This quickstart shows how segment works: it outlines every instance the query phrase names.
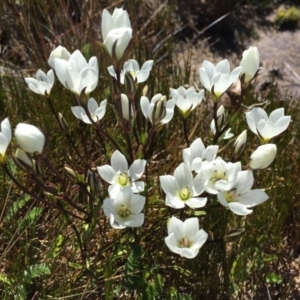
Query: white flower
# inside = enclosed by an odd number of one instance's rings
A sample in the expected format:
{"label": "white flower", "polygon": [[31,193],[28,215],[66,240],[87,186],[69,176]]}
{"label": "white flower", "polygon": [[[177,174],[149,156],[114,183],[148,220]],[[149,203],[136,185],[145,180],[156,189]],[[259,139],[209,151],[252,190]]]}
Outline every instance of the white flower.
{"label": "white flower", "polygon": [[182,208],[186,205],[192,208],[199,208],[205,206],[207,198],[196,197],[204,191],[203,184],[199,178],[199,173],[194,179],[189,168],[185,163],[181,163],[174,171],[174,176],[168,175],[160,176],[160,183],[162,188],[166,194],[166,205],[177,209]]}
{"label": "white flower", "polygon": [[[115,56],[118,61],[123,57],[124,53],[127,48],[132,37],[132,30],[130,20],[127,12],[121,8],[120,9],[116,8],[112,16],[105,8],[102,15],[102,23],[101,28],[102,32],[103,42],[107,50],[112,57]],[[116,42],[116,46],[113,54],[113,47]]]}
{"label": "white flower", "polygon": [[[149,60],[144,63],[141,69],[140,70],[139,65],[137,61],[133,59],[128,59],[130,60],[126,61],[121,72],[120,80],[123,85],[124,83],[125,74],[126,72],[130,73],[133,78],[137,83],[141,83],[146,81],[148,78],[153,65],[153,60]],[[117,77],[113,66],[111,66],[107,68],[111,76],[115,78]]]}
{"label": "white flower", "polygon": [[222,192],[218,193],[218,200],[223,206],[227,207],[237,215],[246,215],[252,212],[249,208],[260,204],[266,201],[269,197],[264,191],[260,189],[250,190],[252,186],[254,181],[253,176],[253,172],[249,170],[243,171],[238,172],[236,182],[232,189],[226,192]]}
{"label": "white flower", "polygon": [[48,64],[50,65],[52,69],[55,69],[54,64],[54,59],[57,58],[62,59],[68,61],[71,55],[68,50],[65,47],[59,46],[52,51],[48,60]]}
{"label": "white flower", "polygon": [[272,138],[277,136],[287,129],[289,125],[291,120],[291,116],[284,116],[284,108],[279,108],[275,110],[271,113],[269,117],[268,116],[264,109],[258,107],[254,107],[251,111],[246,113],[246,117],[248,125],[251,131],[259,136],[264,142],[268,142]]}
{"label": "white flower", "polygon": [[199,224],[197,218],[189,218],[183,222],[175,217],[173,215],[168,224],[168,237],[165,238],[165,242],[168,247],[171,251],[189,259],[194,258],[198,254],[200,249],[206,241],[209,235],[203,230],[199,230]]}
{"label": "white flower", "polygon": [[242,68],[241,75],[239,76],[243,77],[244,74],[244,80],[242,80],[246,83],[250,82],[257,74],[259,69],[259,63],[260,65],[259,58],[259,53],[257,47],[252,47],[252,45],[249,49],[244,51],[243,53],[243,57],[241,62],[240,65]]}
{"label": "white flower", "polygon": [[33,125],[23,123],[19,123],[16,128],[15,131],[15,136],[18,144],[22,150],[23,150],[28,153],[33,153],[38,152],[40,155],[43,151],[45,141],[45,137],[43,133],[36,127]]}
{"label": "white flower", "polygon": [[126,187],[117,194],[115,198],[110,199],[110,198],[105,199],[103,204],[103,208],[105,215],[109,217],[111,226],[117,229],[122,229],[126,227],[137,227],[141,226],[144,222],[144,214],[141,212],[144,207],[145,203],[145,197],[133,193],[130,187]]}
{"label": "white flower", "polygon": [[115,8],[113,14],[111,15],[105,8],[103,11],[102,18],[101,29],[103,40],[105,40],[109,32],[114,29],[125,27],[131,28],[131,23],[127,11],[122,9],[123,8]]}
{"label": "white flower", "polygon": [[[106,111],[107,101],[108,100],[104,100],[100,103],[100,107],[94,98],[90,98],[87,103],[87,107],[90,114],[91,119],[95,122],[97,122],[101,120],[104,116]],[[72,112],[75,116],[77,118],[83,121],[83,122],[87,124],[91,124],[91,122],[85,111],[83,107],[79,106],[74,106],[76,107],[71,107]]]}
{"label": "white flower", "polygon": [[[121,106],[123,118],[128,121],[129,121],[129,100],[126,94],[121,94]],[[131,118],[135,117],[135,114],[133,106],[131,104]]]}
{"label": "white flower", "polygon": [[144,116],[149,119],[151,123],[155,125],[168,123],[172,118],[174,114],[174,112],[175,100],[172,99],[167,101],[165,96],[161,94],[157,94],[151,99],[151,103],[148,98],[144,96],[141,97],[141,109]]}
{"label": "white flower", "polygon": [[4,160],[7,148],[9,145],[11,141],[12,135],[11,130],[11,126],[8,118],[5,118],[1,123],[0,142],[0,161],[3,162],[4,162]]}
{"label": "white flower", "polygon": [[204,97],[204,89],[197,93],[194,87],[193,86],[187,89],[186,89],[182,86],[176,90],[172,88],[170,88],[171,95],[173,100],[177,101],[175,103],[178,108],[179,108],[181,113],[182,113],[183,117],[187,117],[190,111],[196,108],[202,101]]}
{"label": "white flower", "polygon": [[97,59],[95,56],[90,58],[88,63],[80,51],[76,50],[68,59],[60,58],[53,58],[54,69],[59,80],[64,86],[66,88],[70,90],[77,95],[80,96],[83,90],[85,89],[84,93],[87,95],[95,89],[98,83],[99,71]]}
{"label": "white flower", "polygon": [[36,79],[34,78],[26,77],[25,80],[31,90],[36,93],[39,94],[45,95],[45,94],[49,95],[52,88],[54,84],[54,74],[53,70],[49,70],[47,74],[47,75],[41,70],[39,69],[36,74]]}
{"label": "white flower", "polygon": [[217,98],[220,98],[230,87],[230,86],[236,82],[238,78],[241,71],[242,67],[237,67],[230,73],[230,67],[229,63],[227,59],[221,61],[215,66],[210,62],[206,60],[203,62],[202,66],[199,70],[200,80],[204,88],[211,93]]}
{"label": "white flower", "polygon": [[111,165],[105,165],[97,168],[98,172],[103,179],[107,182],[111,184],[108,189],[109,195],[111,198],[115,198],[120,190],[121,190],[129,185],[134,193],[138,193],[144,191],[144,182],[135,180],[140,178],[144,172],[146,164],[146,160],[140,159],[135,160],[132,164],[128,170],[128,164],[126,159],[124,155],[117,150],[116,150],[111,157]]}
{"label": "white flower", "polygon": [[275,144],[264,144],[266,145],[259,146],[252,154],[250,158],[251,158],[249,165],[251,169],[263,169],[267,167],[272,163],[275,158],[277,152],[277,148]]}
{"label": "white flower", "polygon": [[235,184],[238,172],[241,171],[241,162],[231,163],[226,163],[222,158],[218,157],[217,159],[204,165],[201,170],[202,180],[204,180],[204,188],[208,193],[213,194],[217,194],[221,191],[230,191]]}
{"label": "white flower", "polygon": [[204,161],[209,162],[213,161],[216,157],[219,147],[218,145],[214,145],[208,146],[206,149],[201,139],[197,138],[190,146],[190,147],[183,150],[183,160],[186,165],[188,165],[191,171],[195,171],[198,173],[200,173],[202,166]]}
{"label": "white flower", "polygon": [[[223,105],[222,105],[218,108],[217,113],[217,117],[218,129],[219,131],[223,129],[223,125],[225,124],[225,110]],[[228,139],[234,136],[234,134],[230,133],[231,129],[230,127],[224,134],[223,137],[223,139]],[[210,128],[213,134],[215,135],[216,133],[215,121],[213,118],[210,125]]]}

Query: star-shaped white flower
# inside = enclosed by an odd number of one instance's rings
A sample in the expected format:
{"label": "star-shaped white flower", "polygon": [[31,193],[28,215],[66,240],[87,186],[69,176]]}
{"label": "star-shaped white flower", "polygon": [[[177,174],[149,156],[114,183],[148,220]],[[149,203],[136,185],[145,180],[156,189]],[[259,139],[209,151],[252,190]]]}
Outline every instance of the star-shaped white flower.
{"label": "star-shaped white flower", "polygon": [[229,63],[227,59],[221,61],[215,66],[210,62],[206,60],[203,63],[201,68],[199,68],[200,81],[204,88],[212,94],[218,99],[230,88],[230,86],[236,82],[243,67],[237,67],[230,73],[230,67]]}
{"label": "star-shaped white flower", "polygon": [[237,174],[241,169],[241,162],[231,163],[226,163],[222,158],[218,157],[218,158],[206,164],[202,167],[201,174],[201,179],[204,180],[204,188],[208,193],[213,194],[217,194],[221,191],[228,191],[232,189],[236,182]]}
{"label": "star-shaped white flower", "polygon": [[267,142],[273,138],[277,136],[287,129],[289,125],[291,120],[291,116],[284,116],[284,108],[279,108],[275,110],[271,113],[269,117],[264,109],[258,107],[254,107],[251,111],[246,113],[246,117],[248,125],[251,131],[257,135],[261,139],[265,142]]}
{"label": "star-shaped white flower", "polygon": [[64,86],[66,88],[70,90],[77,95],[80,96],[83,90],[86,95],[89,95],[96,87],[98,83],[99,71],[97,59],[95,56],[90,58],[88,63],[82,54],[78,49],[71,56],[67,58],[54,58],[50,61],[53,66],[57,76],[59,80]]}
{"label": "star-shaped white flower", "polygon": [[165,238],[165,242],[168,247],[171,251],[189,259],[196,257],[199,252],[199,250],[203,245],[207,241],[208,235],[203,229],[199,230],[199,224],[197,218],[189,218],[183,222],[175,217],[173,216],[168,223],[168,237]]}
{"label": "star-shaped white flower", "polygon": [[[100,107],[94,98],[90,98],[88,101],[87,105],[90,116],[93,121],[96,122],[100,121],[104,116],[106,111],[107,101],[108,100],[104,100],[100,103]],[[75,116],[77,118],[81,120],[85,123],[87,124],[91,124],[91,122],[83,107],[79,106],[74,106],[76,107],[71,107],[72,112]]]}
{"label": "star-shaped white flower", "polygon": [[53,70],[49,70],[47,74],[46,74],[41,70],[39,69],[36,74],[36,78],[26,77],[25,80],[31,90],[36,93],[39,94],[45,95],[45,94],[49,95],[52,88],[54,84],[54,74]]}
{"label": "star-shaped white flower", "polygon": [[105,215],[109,217],[110,223],[112,227],[118,229],[122,229],[126,227],[137,227],[141,226],[144,222],[144,214],[140,212],[143,210],[145,203],[145,197],[133,193],[130,187],[126,187],[120,191],[119,191],[116,197],[112,199],[108,198],[104,200],[103,208]]}
{"label": "star-shaped white flower", "polygon": [[211,145],[206,148],[205,147],[201,139],[202,138],[197,138],[190,146],[190,147],[183,150],[183,159],[184,163],[188,165],[191,171],[196,171],[194,172],[200,173],[202,166],[204,162],[209,162],[213,161],[216,157],[219,147],[218,145]]}
{"label": "star-shaped white flower", "polygon": [[233,212],[238,215],[246,215],[252,212],[251,208],[264,202],[269,198],[267,194],[261,189],[250,190],[253,184],[254,180],[253,176],[253,172],[249,170],[243,171],[238,172],[235,184],[234,185],[231,190],[224,192],[219,192],[217,196],[220,203],[224,206],[229,208]]}
{"label": "star-shaped white flower", "polygon": [[196,92],[194,87],[193,86],[187,89],[186,89],[182,86],[177,89],[170,88],[171,95],[173,100],[177,101],[175,103],[178,108],[183,116],[183,117],[187,117],[191,110],[195,109],[202,101],[204,97],[204,90],[200,90],[199,92]]}
{"label": "star-shaped white flower", "polygon": [[185,207],[187,205],[192,208],[199,208],[205,206],[207,198],[198,197],[204,190],[203,181],[200,180],[199,173],[194,179],[191,170],[185,163],[181,163],[174,171],[174,176],[170,175],[166,175],[160,176],[160,183],[162,188],[166,194],[166,205],[177,209]]}
{"label": "star-shaped white flower", "polygon": [[[153,65],[153,60],[150,60],[146,61],[140,69],[139,65],[137,61],[133,59],[130,59],[124,63],[123,69],[121,72],[120,80],[123,85],[124,83],[125,74],[126,72],[130,73],[133,78],[137,83],[141,83],[146,81],[148,78]],[[115,78],[117,77],[113,66],[111,66],[107,68],[111,76]]]}
{"label": "star-shaped white flower", "polygon": [[109,194],[110,198],[115,198],[120,190],[126,187],[130,186],[134,193],[138,193],[144,191],[144,182],[140,181],[137,181],[142,175],[144,172],[146,164],[146,160],[140,159],[135,160],[128,169],[128,163],[124,155],[117,150],[116,150],[111,157],[111,165],[105,165],[97,168],[98,172],[103,179],[107,182],[111,184],[108,189]]}

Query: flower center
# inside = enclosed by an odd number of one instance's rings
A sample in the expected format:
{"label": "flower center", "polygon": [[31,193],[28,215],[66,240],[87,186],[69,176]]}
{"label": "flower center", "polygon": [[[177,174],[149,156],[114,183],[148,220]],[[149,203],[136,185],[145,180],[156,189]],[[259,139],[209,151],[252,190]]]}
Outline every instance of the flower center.
{"label": "flower center", "polygon": [[123,187],[131,185],[131,181],[129,176],[126,173],[126,172],[122,173],[121,173],[118,178],[118,183]]}
{"label": "flower center", "polygon": [[184,238],[183,238],[180,244],[180,248],[189,248],[191,244],[188,239]]}
{"label": "flower center", "polygon": [[119,209],[118,214],[123,218],[124,218],[130,215],[131,213],[131,212],[126,206],[122,204]]}
{"label": "flower center", "polygon": [[210,179],[210,180],[213,184],[218,181],[221,180],[225,179],[226,181],[227,179],[227,174],[226,172],[222,172],[215,170],[214,169],[214,173],[213,175]]}
{"label": "flower center", "polygon": [[134,70],[132,70],[129,72],[133,79],[135,80],[136,78],[136,74]]}
{"label": "flower center", "polygon": [[236,190],[232,190],[230,191],[225,193],[225,198],[228,203],[235,202],[236,202],[236,199],[238,195],[236,194]]}
{"label": "flower center", "polygon": [[179,193],[179,197],[180,197],[182,201],[185,201],[189,199],[190,197],[190,192],[188,188],[186,187],[187,188],[183,188]]}

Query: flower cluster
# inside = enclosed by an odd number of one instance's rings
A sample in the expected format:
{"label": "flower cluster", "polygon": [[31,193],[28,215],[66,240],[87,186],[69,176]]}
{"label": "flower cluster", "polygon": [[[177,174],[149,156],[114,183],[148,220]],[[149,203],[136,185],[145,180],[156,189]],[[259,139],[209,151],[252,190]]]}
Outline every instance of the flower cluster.
{"label": "flower cluster", "polygon": [[[150,93],[146,84],[142,90],[137,91],[149,77],[154,63],[152,59],[147,61],[141,67],[135,59],[128,59],[133,30],[128,14],[125,10],[116,8],[111,15],[107,10],[103,10],[101,27],[104,48],[111,57],[113,63],[108,69],[112,83],[112,89],[110,95],[100,103],[90,96],[98,85],[99,71],[97,58],[93,56],[87,61],[78,49],[71,54],[65,47],[59,46],[51,52],[48,63],[52,69],[46,73],[41,70],[37,71],[36,78],[24,78],[30,90],[41,95],[52,105],[50,97],[56,75],[61,84],[75,95],[75,105],[70,107],[74,116],[96,132],[103,150],[102,161],[106,158],[112,146],[116,149],[110,157],[110,163],[93,168],[87,158],[82,159],[79,148],[67,131],[66,136],[77,155],[75,159],[68,160],[75,165],[78,157],[85,164],[84,168],[64,166],[69,177],[91,198],[90,203],[103,203],[102,210],[113,228],[118,229],[143,226],[145,216],[143,210],[147,200],[145,188],[149,184],[147,163],[152,163],[156,134],[173,119],[177,107],[183,123],[183,129],[187,146],[182,152],[182,161],[175,169],[173,175],[159,175],[159,183],[165,195],[165,203],[171,213],[168,223],[168,235],[165,239],[166,246],[173,252],[189,259],[194,258],[208,238],[208,234],[199,227],[199,219],[194,217],[181,221],[175,215],[178,209],[193,210],[203,209],[207,206],[224,207],[239,216],[245,216],[253,212],[253,208],[267,200],[268,196],[263,189],[253,189],[255,170],[269,167],[274,160],[277,152],[276,145],[269,142],[286,130],[291,122],[291,116],[285,116],[283,108],[275,109],[269,116],[265,110],[255,106],[245,114],[249,129],[257,136],[260,144],[250,156],[241,158],[247,142],[247,130],[243,130],[234,141],[231,131],[233,127],[232,116],[219,101],[236,83],[241,91],[249,87],[259,73],[259,54],[256,46],[244,51],[240,65],[231,71],[229,62],[226,58],[215,65],[205,60],[199,70],[200,81],[204,89],[199,90],[195,86],[187,87],[170,88],[170,97],[159,93]],[[40,156],[47,163],[45,147],[45,136],[37,127],[20,122],[15,128],[15,138],[18,146],[14,156],[15,161],[25,170],[34,169]],[[212,108],[210,127],[213,137],[205,139],[197,138],[190,144],[186,126],[186,119],[205,102],[205,89],[210,95]],[[12,139],[12,130],[8,118],[1,122],[0,143],[0,162],[4,167],[7,149]],[[102,123],[108,108],[112,108],[117,118],[121,141]],[[96,198],[97,188],[101,187],[100,177],[109,184],[106,199]],[[53,187],[41,184],[46,191],[46,195],[56,196],[62,191],[58,188],[51,194]],[[67,125],[61,114],[53,112],[60,125],[63,132]],[[220,157],[224,148],[232,152],[232,156]],[[49,169],[53,170],[59,180],[62,176],[60,172],[50,165]],[[87,213],[76,204],[72,207],[82,213]],[[218,143],[227,143],[220,151]],[[78,174],[84,169],[88,175]],[[241,98],[237,110],[241,107]],[[37,183],[43,181],[38,177]],[[237,93],[242,98],[243,93]]]}

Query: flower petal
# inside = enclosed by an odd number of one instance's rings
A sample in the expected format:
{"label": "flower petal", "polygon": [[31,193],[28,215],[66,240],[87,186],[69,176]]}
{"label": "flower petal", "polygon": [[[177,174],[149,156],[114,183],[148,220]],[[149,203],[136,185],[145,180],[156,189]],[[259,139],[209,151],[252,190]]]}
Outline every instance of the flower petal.
{"label": "flower petal", "polygon": [[117,150],[112,154],[111,159],[111,165],[112,167],[115,171],[126,172],[128,171],[128,165],[127,161],[125,157],[122,153]]}
{"label": "flower petal", "polygon": [[244,205],[240,203],[236,202],[231,202],[233,203],[229,203],[228,206],[231,211],[238,215],[245,216],[243,215],[247,215],[253,212],[251,211],[253,210],[246,209],[248,208]]}
{"label": "flower petal", "polygon": [[111,184],[115,183],[114,182],[113,180],[116,174],[116,171],[109,165],[105,165],[103,166],[97,167],[97,170],[101,177],[107,182]]}

